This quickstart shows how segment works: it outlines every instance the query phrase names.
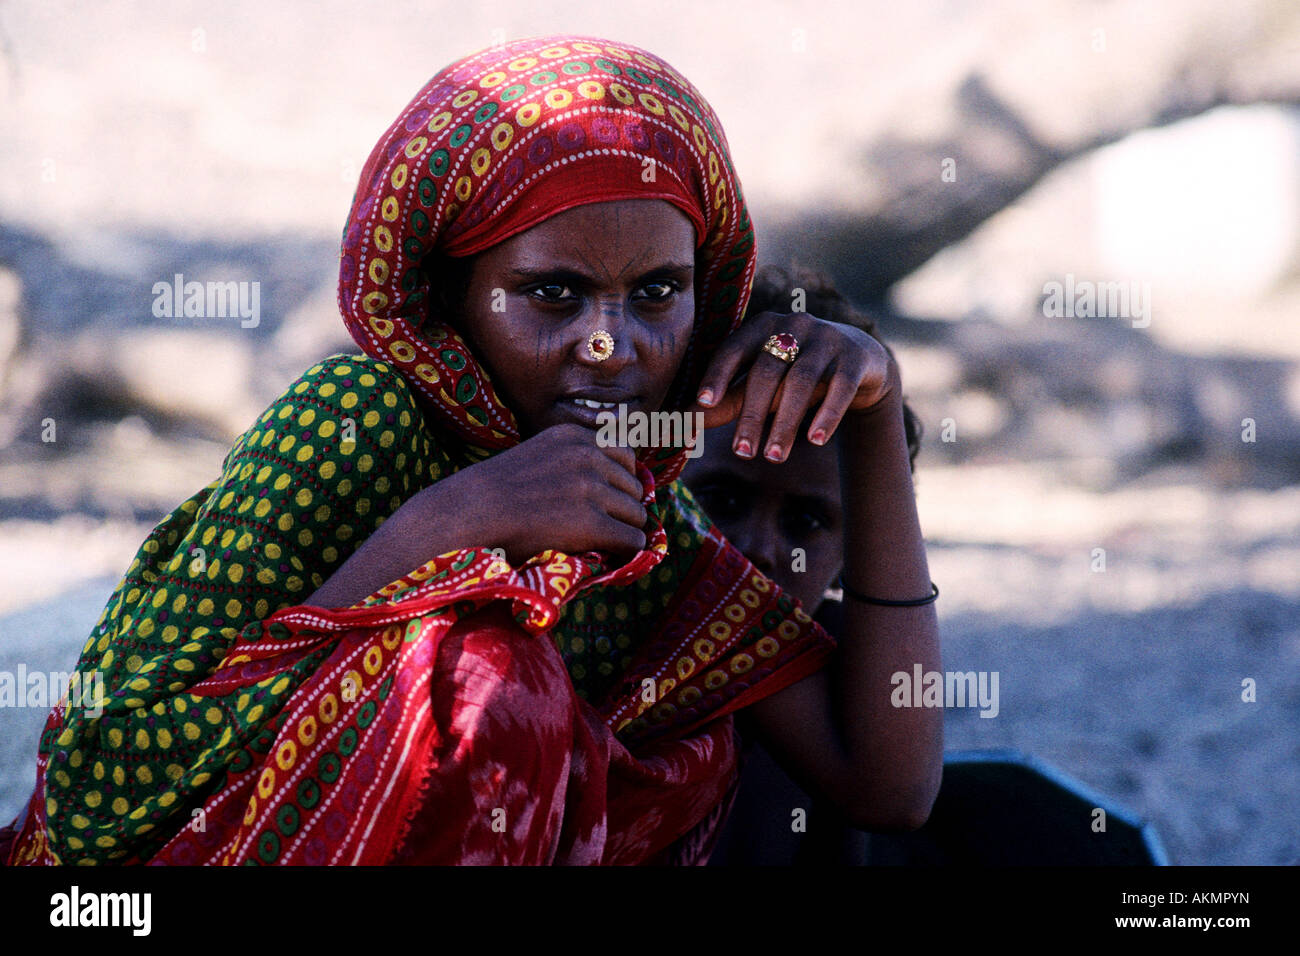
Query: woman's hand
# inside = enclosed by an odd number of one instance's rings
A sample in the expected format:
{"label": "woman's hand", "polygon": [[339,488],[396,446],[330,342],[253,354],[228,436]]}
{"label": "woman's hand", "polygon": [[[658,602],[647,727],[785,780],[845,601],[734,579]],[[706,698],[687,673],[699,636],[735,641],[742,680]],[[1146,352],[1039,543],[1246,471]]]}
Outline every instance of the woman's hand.
{"label": "woman's hand", "polygon": [[[704,410],[704,427],[711,428],[739,419],[732,448],[742,457],[751,458],[761,447],[769,460],[782,461],[787,457],[806,414],[820,402],[807,434],[811,442],[824,445],[846,414],[868,412],[880,407],[900,390],[897,365],[882,344],[863,331],[850,326],[825,321],[806,313],[783,314],[766,311],[750,318],[721,345],[703,376],[696,408]],[[791,364],[762,348],[770,336],[784,332],[794,335],[800,350]],[[775,413],[766,446],[762,441],[767,416]]]}
{"label": "woman's hand", "polygon": [[598,446],[595,432],[578,424],[568,423],[551,426],[515,446],[463,470],[425,491],[454,481],[458,498],[468,502],[470,523],[478,529],[472,543],[504,548],[508,562],[516,565],[549,548],[575,553],[598,551],[633,554],[646,546],[644,527],[649,517],[642,503],[643,489],[635,470],[635,452],[630,448]]}
{"label": "woman's hand", "polygon": [[433,557],[468,547],[502,548],[509,562],[517,566],[548,547],[578,554],[589,550],[631,554],[646,547],[646,513],[632,449],[597,446],[596,432],[576,424],[560,424],[549,428],[510,449],[440,479],[410,497],[361,544],[348,560],[303,603],[315,606],[346,608]]}

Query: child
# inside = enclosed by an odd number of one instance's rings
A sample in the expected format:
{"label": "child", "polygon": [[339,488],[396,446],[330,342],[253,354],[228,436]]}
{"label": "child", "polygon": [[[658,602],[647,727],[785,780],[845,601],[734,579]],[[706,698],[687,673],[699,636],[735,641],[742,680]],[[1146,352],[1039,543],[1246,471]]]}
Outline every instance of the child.
{"label": "child", "polygon": [[[837,584],[843,561],[843,517],[837,444],[817,446],[800,439],[783,465],[757,460],[744,461],[729,453],[732,428],[728,426],[708,435],[702,456],[689,463],[682,478],[708,515],[757,568],[803,604],[834,636],[842,625],[840,600],[824,598]],[[787,775],[753,736],[754,730],[743,711],[737,722],[747,746],[737,801],[712,862],[729,864],[862,863],[867,835],[849,825],[827,800],[812,798]],[[787,311],[801,296],[805,310],[831,321],[851,324],[878,338],[873,321],[852,308],[824,274],[807,268],[784,269],[770,265],[758,270],[747,312]],[[903,408],[910,464],[914,468],[922,431],[920,420],[906,403]]]}

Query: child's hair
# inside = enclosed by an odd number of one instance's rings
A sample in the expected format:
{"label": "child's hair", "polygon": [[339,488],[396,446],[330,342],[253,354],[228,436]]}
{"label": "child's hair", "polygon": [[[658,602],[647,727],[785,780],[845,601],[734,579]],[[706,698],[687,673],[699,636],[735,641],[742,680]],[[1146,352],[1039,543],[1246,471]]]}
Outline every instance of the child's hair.
{"label": "child's hair", "polygon": [[[877,333],[874,320],[854,308],[835,287],[830,277],[821,271],[795,263],[788,268],[768,264],[757,270],[745,317],[766,311],[785,313],[790,311],[795,288],[804,291],[804,311],[818,318],[853,326],[866,332],[878,341],[892,357],[893,352]],[[923,431],[921,420],[904,401],[903,408],[905,433],[909,452],[909,464],[913,473]]]}

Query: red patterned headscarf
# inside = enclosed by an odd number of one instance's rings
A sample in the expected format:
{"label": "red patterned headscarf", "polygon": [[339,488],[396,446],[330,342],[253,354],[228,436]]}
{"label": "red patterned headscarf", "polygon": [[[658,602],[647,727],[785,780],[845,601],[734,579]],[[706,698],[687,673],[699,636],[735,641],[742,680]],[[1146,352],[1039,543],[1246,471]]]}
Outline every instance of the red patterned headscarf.
{"label": "red patterned headscarf", "polygon": [[[588,36],[545,36],[510,42],[475,53],[440,70],[413,99],[374,148],[362,172],[342,244],[338,303],[349,332],[365,353],[395,365],[421,395],[430,411],[472,445],[496,451],[520,441],[518,426],[449,316],[430,315],[430,277],[423,266],[429,253],[471,256],[566,210],[582,204],[627,199],[662,199],[682,210],[696,226],[696,329],[669,401],[692,395],[710,353],[741,321],[755,271],[756,253],[753,231],[719,119],[692,84],[662,60],[636,47]],[[671,455],[667,477],[674,477],[685,458],[680,450]]]}

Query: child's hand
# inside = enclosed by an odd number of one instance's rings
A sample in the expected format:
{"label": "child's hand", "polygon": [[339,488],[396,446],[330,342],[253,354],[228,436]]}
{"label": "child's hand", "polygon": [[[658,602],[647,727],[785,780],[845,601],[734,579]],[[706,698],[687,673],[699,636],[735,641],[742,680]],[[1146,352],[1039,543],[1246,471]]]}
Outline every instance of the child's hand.
{"label": "child's hand", "polygon": [[[899,371],[887,350],[867,333],[847,325],[825,321],[806,313],[786,314],[764,312],[750,318],[720,346],[702,379],[696,410],[704,410],[704,427],[715,427],[739,419],[732,448],[742,457],[751,458],[761,448],[769,460],[784,461],[797,437],[797,428],[817,402],[821,403],[807,433],[810,441],[821,446],[828,440],[846,413],[862,413],[876,408],[899,391]],[[792,334],[800,347],[793,363],[763,350],[770,336],[782,333]],[[775,414],[765,446],[762,442],[764,424],[771,413]]]}

